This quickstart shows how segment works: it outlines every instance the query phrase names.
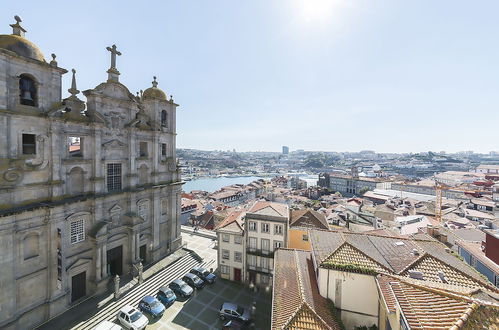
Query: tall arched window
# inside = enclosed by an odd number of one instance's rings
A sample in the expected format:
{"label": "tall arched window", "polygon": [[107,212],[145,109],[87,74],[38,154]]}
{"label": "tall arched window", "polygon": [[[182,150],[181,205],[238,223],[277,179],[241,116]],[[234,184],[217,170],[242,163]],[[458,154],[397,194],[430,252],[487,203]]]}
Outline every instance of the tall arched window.
{"label": "tall arched window", "polygon": [[24,105],[32,106],[36,106],[37,104],[37,93],[35,81],[30,77],[28,75],[22,74],[20,77],[19,81],[20,97],[20,103]]}
{"label": "tall arched window", "polygon": [[165,110],[164,109],[161,113],[161,126],[166,127],[167,127],[167,111]]}

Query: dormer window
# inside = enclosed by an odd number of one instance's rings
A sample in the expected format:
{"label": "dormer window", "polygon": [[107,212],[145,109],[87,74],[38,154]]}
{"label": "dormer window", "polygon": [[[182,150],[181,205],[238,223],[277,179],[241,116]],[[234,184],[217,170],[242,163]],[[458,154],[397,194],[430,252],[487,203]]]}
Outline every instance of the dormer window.
{"label": "dormer window", "polygon": [[20,104],[25,105],[32,106],[36,106],[37,100],[37,93],[35,81],[30,77],[24,74],[20,76],[19,84],[20,92]]}
{"label": "dormer window", "polygon": [[167,127],[167,114],[166,110],[163,110],[161,113],[161,126],[166,127]]}

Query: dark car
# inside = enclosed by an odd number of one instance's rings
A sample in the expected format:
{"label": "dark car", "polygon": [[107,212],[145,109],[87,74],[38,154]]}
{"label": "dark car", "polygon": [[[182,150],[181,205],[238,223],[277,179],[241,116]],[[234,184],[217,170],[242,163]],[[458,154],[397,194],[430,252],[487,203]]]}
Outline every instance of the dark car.
{"label": "dark car", "polygon": [[166,287],[161,287],[158,291],[156,298],[159,300],[167,307],[171,305],[175,302],[177,298],[175,294],[170,288]]}
{"label": "dark car", "polygon": [[183,281],[179,279],[177,279],[170,283],[169,288],[173,290],[177,296],[178,297],[189,297],[193,294],[194,289],[188,285]]}
{"label": "dark car", "polygon": [[141,301],[139,303],[138,307],[142,312],[150,314],[154,318],[162,316],[165,310],[165,306],[157,299],[152,296],[146,295],[148,296],[143,297]]}
{"label": "dark car", "polygon": [[204,268],[199,267],[195,267],[189,272],[197,276],[203,280],[205,282],[211,284],[215,283],[217,276]]}
{"label": "dark car", "polygon": [[250,318],[250,311],[234,303],[226,302],[221,307],[219,311],[219,316],[221,320],[236,320],[244,322],[249,322]]}
{"label": "dark car", "polygon": [[197,276],[191,273],[187,273],[182,279],[184,281],[190,286],[197,289],[201,289],[205,286],[205,282],[202,280]]}

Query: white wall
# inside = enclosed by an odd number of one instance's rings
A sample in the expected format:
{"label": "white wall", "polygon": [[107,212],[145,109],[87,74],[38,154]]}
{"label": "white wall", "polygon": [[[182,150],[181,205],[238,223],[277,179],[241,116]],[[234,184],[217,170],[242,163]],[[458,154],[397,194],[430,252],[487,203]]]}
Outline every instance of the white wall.
{"label": "white wall", "polygon": [[341,309],[341,317],[347,329],[351,329],[355,326],[364,326],[378,325],[379,296],[374,276],[321,268],[319,268],[318,277],[318,285],[321,296],[331,299],[334,303],[336,307]]}

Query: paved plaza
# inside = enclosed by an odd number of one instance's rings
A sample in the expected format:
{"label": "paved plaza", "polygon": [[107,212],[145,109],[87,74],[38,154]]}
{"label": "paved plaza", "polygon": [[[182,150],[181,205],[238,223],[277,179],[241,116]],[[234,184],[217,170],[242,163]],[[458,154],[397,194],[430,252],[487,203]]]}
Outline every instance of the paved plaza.
{"label": "paved plaza", "polygon": [[255,320],[255,329],[270,329],[271,305],[271,298],[270,294],[260,293],[254,294],[250,293],[249,289],[240,285],[224,280],[220,280],[213,285],[208,286],[196,292],[195,296],[186,301],[178,301],[166,310],[162,318],[155,320],[150,320],[150,324],[146,329],[221,329],[222,323],[217,316],[221,305],[225,302],[234,302],[246,308],[250,308],[254,299],[256,301]]}
{"label": "paved plaza", "polygon": [[[42,325],[39,329],[70,329],[87,330],[94,329],[96,325],[105,320],[116,322],[116,316],[121,307],[128,305],[137,306],[141,298],[146,295],[156,295],[158,288],[169,283],[176,278],[180,278],[194,266],[199,266],[216,269],[217,263],[217,249],[213,237],[191,232],[182,232],[184,246],[187,250],[177,251],[177,260],[169,265],[168,258],[145,271],[147,278],[142,285],[136,285],[117,300],[106,298],[106,295],[92,299],[77,306],[56,318]],[[222,323],[218,317],[218,312],[223,302],[233,302],[249,309],[256,300],[255,318],[256,322],[255,329],[270,329],[271,305],[271,294],[262,292],[253,293],[245,286],[220,279],[215,283],[195,292],[190,299],[177,301],[165,311],[164,315],[159,319],[151,319],[147,329],[221,329]],[[187,251],[195,251],[194,255]],[[200,256],[202,260],[195,256]]]}

